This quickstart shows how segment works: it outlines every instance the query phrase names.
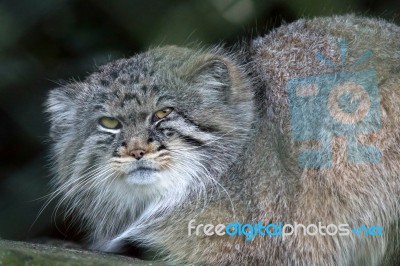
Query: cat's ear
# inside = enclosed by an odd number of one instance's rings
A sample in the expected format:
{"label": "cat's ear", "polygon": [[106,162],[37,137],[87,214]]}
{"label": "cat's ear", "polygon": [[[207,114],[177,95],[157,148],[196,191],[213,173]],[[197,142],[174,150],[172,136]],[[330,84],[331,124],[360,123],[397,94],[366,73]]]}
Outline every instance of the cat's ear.
{"label": "cat's ear", "polygon": [[76,113],[77,109],[76,98],[76,89],[69,87],[61,87],[52,90],[49,92],[46,104],[46,112],[49,114],[51,126],[50,127],[50,137],[54,140],[56,140],[69,131],[72,125],[76,124]]}
{"label": "cat's ear", "polygon": [[243,74],[238,64],[229,58],[218,55],[205,55],[199,58],[197,58],[189,67],[183,66],[187,69],[184,70],[186,76],[191,84],[207,89],[217,90],[226,93],[237,93],[243,86]]}

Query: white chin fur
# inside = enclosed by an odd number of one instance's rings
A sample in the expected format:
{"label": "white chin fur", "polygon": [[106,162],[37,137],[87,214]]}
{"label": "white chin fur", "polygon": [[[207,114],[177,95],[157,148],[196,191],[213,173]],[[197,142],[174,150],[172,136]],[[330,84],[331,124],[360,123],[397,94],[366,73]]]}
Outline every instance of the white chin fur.
{"label": "white chin fur", "polygon": [[160,178],[161,178],[162,174],[154,171],[137,171],[135,172],[130,174],[126,177],[126,181],[130,184],[135,185],[151,185],[156,183],[159,182]]}
{"label": "white chin fur", "polygon": [[[202,171],[205,169],[193,163],[190,167],[184,167],[181,165],[172,169],[152,173],[147,176],[140,176],[141,172],[135,172],[123,182],[117,182],[120,184],[115,188],[118,195],[130,195],[124,199],[125,203],[133,208],[141,206],[146,206],[138,214],[135,219],[129,222],[127,228],[120,230],[120,234],[98,237],[93,248],[105,251],[116,251],[123,242],[127,240],[138,239],[150,242],[152,237],[146,229],[153,224],[158,224],[164,218],[165,214],[169,212],[187,196],[191,188],[198,188],[205,187],[207,172]],[[110,222],[101,226],[108,226],[116,223]],[[125,185],[128,183],[133,185]]]}

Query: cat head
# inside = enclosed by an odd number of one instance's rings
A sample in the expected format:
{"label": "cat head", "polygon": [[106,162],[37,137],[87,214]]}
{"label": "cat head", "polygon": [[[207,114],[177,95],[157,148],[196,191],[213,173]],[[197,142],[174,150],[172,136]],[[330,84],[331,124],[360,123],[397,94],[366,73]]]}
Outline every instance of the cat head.
{"label": "cat head", "polygon": [[81,204],[84,198],[95,201],[102,197],[109,201],[125,201],[129,198],[137,203],[142,199],[163,197],[171,201],[180,199],[192,191],[204,189],[208,184],[218,181],[218,177],[225,172],[236,159],[240,160],[242,148],[247,139],[253,118],[253,96],[247,75],[234,57],[228,55],[218,48],[200,52],[173,46],[153,49],[133,57],[112,62],[102,67],[82,82],[73,82],[50,92],[47,104],[47,110],[50,115],[51,128],[50,133],[52,137],[57,189],[73,202]]}

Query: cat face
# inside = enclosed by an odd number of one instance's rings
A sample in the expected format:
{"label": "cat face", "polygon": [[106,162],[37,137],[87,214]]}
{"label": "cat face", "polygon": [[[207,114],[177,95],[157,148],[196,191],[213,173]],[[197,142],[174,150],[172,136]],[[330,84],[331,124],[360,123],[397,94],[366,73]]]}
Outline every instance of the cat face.
{"label": "cat face", "polygon": [[250,130],[253,114],[252,94],[247,83],[247,78],[233,60],[222,55],[207,53],[195,53],[187,49],[171,47],[152,50],[129,59],[119,60],[102,67],[83,82],[77,82],[52,91],[49,96],[48,107],[51,123],[51,136],[54,141],[54,151],[58,184],[66,190],[87,191],[92,190],[92,194],[114,191],[137,194],[166,195],[175,191],[186,191],[204,188],[208,183],[217,182],[218,176],[226,170],[238,156]]}

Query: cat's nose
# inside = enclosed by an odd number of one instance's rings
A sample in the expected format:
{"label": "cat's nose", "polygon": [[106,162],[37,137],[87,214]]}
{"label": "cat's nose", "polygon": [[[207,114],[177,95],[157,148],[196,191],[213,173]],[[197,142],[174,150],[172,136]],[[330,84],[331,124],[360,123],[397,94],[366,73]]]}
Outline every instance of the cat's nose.
{"label": "cat's nose", "polygon": [[135,149],[131,151],[130,154],[133,157],[137,160],[141,159],[146,153],[146,151],[142,149]]}

